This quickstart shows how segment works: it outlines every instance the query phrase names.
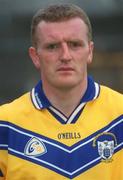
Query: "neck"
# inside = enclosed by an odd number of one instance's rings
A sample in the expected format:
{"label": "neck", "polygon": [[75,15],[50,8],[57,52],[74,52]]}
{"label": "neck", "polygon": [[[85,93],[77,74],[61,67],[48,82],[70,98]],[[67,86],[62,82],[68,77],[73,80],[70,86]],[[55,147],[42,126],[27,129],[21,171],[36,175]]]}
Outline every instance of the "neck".
{"label": "neck", "polygon": [[70,116],[70,115],[77,106],[79,103],[85,92],[87,88],[87,79],[84,83],[79,85],[79,86],[72,88],[68,90],[64,90],[64,91],[59,88],[58,90],[58,88],[50,87],[50,88],[45,86],[44,84],[43,88],[44,92],[47,97],[53,106],[55,107],[59,110],[65,115],[68,117]]}

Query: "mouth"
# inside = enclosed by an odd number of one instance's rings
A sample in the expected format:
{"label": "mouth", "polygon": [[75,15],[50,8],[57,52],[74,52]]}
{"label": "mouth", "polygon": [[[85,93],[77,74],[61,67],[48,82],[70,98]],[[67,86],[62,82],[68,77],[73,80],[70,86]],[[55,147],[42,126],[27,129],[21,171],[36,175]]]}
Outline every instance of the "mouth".
{"label": "mouth", "polygon": [[74,69],[70,67],[62,67],[60,68],[56,71],[61,71],[65,72],[74,71]]}

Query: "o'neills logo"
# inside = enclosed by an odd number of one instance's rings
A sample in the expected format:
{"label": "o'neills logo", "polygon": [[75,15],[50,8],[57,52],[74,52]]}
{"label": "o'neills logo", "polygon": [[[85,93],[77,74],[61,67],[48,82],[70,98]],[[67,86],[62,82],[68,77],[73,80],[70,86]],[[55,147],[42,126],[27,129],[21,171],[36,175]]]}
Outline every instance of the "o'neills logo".
{"label": "o'neills logo", "polygon": [[80,139],[81,138],[81,134],[78,132],[68,132],[64,133],[60,133],[59,132],[58,137],[59,141],[61,139]]}

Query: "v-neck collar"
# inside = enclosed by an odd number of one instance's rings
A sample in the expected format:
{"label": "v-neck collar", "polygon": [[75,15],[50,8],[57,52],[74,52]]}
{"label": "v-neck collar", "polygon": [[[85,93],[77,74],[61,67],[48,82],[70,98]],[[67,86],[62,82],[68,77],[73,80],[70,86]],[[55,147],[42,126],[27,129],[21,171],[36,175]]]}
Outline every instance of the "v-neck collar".
{"label": "v-neck collar", "polygon": [[42,87],[42,83],[40,80],[38,83],[32,90],[31,92],[31,96],[32,102],[36,108],[40,110],[45,109],[45,108],[49,110],[56,119],[62,123],[65,124],[75,123],[82,111],[86,103],[95,99],[99,96],[100,88],[99,84],[97,84],[89,75],[88,80],[88,82],[87,89],[84,95],[81,99],[80,102],[73,112],[71,114],[69,117],[67,117],[61,112],[51,104],[47,97],[45,95]]}

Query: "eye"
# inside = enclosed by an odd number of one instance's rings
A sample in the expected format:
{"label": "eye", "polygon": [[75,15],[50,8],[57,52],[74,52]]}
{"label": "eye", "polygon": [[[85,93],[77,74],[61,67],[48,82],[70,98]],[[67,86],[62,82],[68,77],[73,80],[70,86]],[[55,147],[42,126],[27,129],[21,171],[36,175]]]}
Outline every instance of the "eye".
{"label": "eye", "polygon": [[53,44],[49,44],[45,47],[49,50],[54,50],[58,48],[59,46],[59,44],[55,43],[51,43]]}
{"label": "eye", "polygon": [[78,48],[84,45],[80,42],[78,41],[70,41],[69,43],[68,41],[68,46],[71,48],[75,48],[73,49]]}

